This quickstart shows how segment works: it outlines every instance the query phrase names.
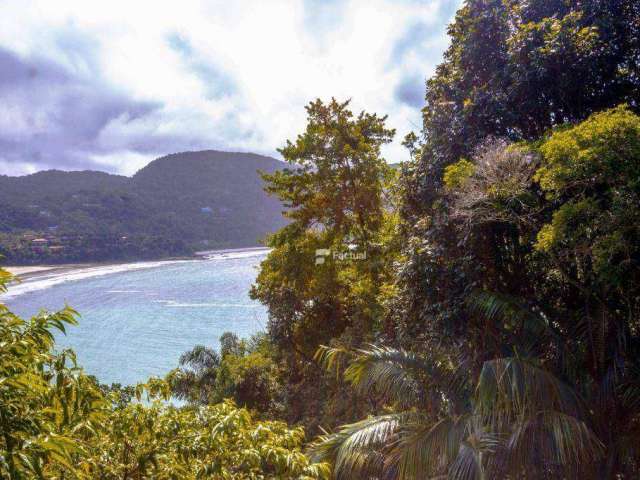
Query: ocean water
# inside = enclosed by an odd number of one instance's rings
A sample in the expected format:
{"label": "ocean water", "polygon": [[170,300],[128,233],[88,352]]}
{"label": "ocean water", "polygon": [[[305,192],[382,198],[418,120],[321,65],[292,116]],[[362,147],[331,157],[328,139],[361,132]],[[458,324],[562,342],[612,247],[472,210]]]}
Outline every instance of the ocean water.
{"label": "ocean water", "polygon": [[0,300],[20,316],[31,316],[43,308],[54,310],[68,304],[80,313],[79,325],[69,327],[66,335],[56,335],[58,349],[70,347],[76,351],[79,363],[87,373],[94,375],[103,383],[137,384],[152,375],[163,375],[177,366],[180,355],[199,343],[218,349],[218,339],[223,332],[232,331],[242,338],[265,329],[267,317],[265,308],[248,297],[249,289],[257,274],[258,265],[266,254],[265,249],[214,254],[203,260],[148,262],[99,267],[41,277],[10,287],[8,294],[0,296]]}

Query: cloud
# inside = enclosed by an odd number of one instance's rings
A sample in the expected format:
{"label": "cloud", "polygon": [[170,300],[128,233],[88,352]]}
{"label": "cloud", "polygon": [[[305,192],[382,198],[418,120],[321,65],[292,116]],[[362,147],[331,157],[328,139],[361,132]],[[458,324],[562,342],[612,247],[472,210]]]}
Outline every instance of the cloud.
{"label": "cloud", "polygon": [[418,75],[403,78],[394,90],[394,97],[404,104],[419,109],[424,105],[425,91],[425,83],[423,78]]}
{"label": "cloud", "polygon": [[316,98],[353,98],[352,107],[389,115],[388,125],[398,129],[398,140],[384,150],[391,162],[407,157],[399,144],[402,136],[419,125],[425,79],[432,73],[446,45],[445,28],[458,3],[445,0],[406,1],[376,0],[319,1],[299,0],[261,2],[185,1],[180,3],[114,0],[110,3],[69,0],[57,2],[29,1],[4,3],[0,23],[0,173],[14,174],[47,168],[78,169],[92,168],[127,174],[156,157],[171,152],[209,148],[248,151],[277,156],[276,150],[305,127],[305,104]]}
{"label": "cloud", "polygon": [[36,167],[76,168],[91,167],[91,162],[87,154],[100,149],[96,142],[101,130],[114,119],[124,116],[131,119],[141,118],[160,106],[148,101],[141,102],[134,101],[112,88],[68,71],[63,67],[42,57],[23,58],[4,49],[0,49],[0,106],[2,110],[0,117],[0,144],[4,165],[25,163]]}
{"label": "cloud", "polygon": [[213,99],[236,94],[237,90],[234,79],[228,74],[213,64],[211,59],[203,58],[193,47],[188,39],[177,33],[172,33],[166,38],[171,48],[180,54],[183,64],[198,77],[204,86],[206,91],[205,97],[209,99]]}

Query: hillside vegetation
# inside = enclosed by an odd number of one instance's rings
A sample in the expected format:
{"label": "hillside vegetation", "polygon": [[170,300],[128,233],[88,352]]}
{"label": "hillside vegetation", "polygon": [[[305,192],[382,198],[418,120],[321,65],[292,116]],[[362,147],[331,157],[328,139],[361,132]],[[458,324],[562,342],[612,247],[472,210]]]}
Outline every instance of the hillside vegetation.
{"label": "hillside vegetation", "polygon": [[[93,171],[70,172],[45,171],[22,177],[0,176],[0,253],[4,254],[8,262],[23,262],[139,258],[186,254],[192,251],[224,247],[255,246],[266,235],[284,225],[280,203],[264,194],[259,171],[273,172],[283,167],[283,163],[271,158],[252,154],[203,151],[169,155],[153,161],[130,178]],[[45,238],[49,242],[43,247],[32,244],[35,238]]]}
{"label": "hillside vegetation", "polygon": [[[270,248],[249,295],[269,308],[267,331],[248,340],[226,335],[184,353],[177,368],[156,386],[185,402],[185,408],[165,411],[192,425],[194,411],[218,417],[229,409],[248,409],[271,430],[302,426],[313,440],[302,447],[299,431],[266,439],[267,451],[249,447],[256,471],[219,474],[201,470],[199,461],[220,455],[214,465],[226,465],[248,451],[232,438],[219,446],[203,433],[184,445],[167,429],[153,430],[150,452],[170,458],[185,450],[185,471],[162,477],[163,462],[137,475],[118,470],[119,478],[289,478],[317,478],[383,480],[447,479],[454,480],[628,480],[640,478],[640,53],[640,2],[577,0],[466,0],[449,27],[450,45],[426,86],[422,131],[405,136],[408,160],[398,168],[389,168],[381,151],[396,136],[386,117],[364,111],[353,113],[349,101],[316,99],[306,106],[307,124],[279,150],[290,167],[264,174],[265,189],[282,203],[289,222],[266,240]],[[33,448],[52,471],[63,471],[69,458],[94,465],[96,449],[66,457],[70,450],[45,442],[68,412],[52,394],[21,395],[26,380],[35,378],[39,392],[60,392],[54,376],[33,372],[21,356],[25,326],[15,318],[0,342],[1,364],[0,427],[10,435],[0,439],[0,457],[16,463],[0,465],[2,475],[22,479],[15,469],[27,472]],[[127,402],[124,424],[108,424],[105,442],[110,443],[108,464],[121,468],[121,432],[147,432],[149,408]],[[274,470],[284,454],[295,473]],[[226,433],[252,431],[249,419],[246,428],[220,428]],[[70,431],[86,431],[71,422]],[[33,407],[41,416],[28,416]]]}

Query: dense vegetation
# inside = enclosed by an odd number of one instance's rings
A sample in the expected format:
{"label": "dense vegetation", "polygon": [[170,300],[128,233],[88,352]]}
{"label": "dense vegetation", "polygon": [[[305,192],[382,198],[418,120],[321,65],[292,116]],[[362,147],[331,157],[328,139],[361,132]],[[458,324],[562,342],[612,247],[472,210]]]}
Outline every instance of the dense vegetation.
{"label": "dense vegetation", "polygon": [[[304,434],[301,428],[290,429],[283,422],[254,420],[248,411],[237,407],[229,400],[216,405],[178,408],[162,402],[169,396],[169,385],[164,381],[152,378],[147,384],[127,389],[108,389],[101,387],[78,367],[72,351],[54,352],[54,331],[75,323],[75,313],[69,309],[54,313],[43,312],[28,321],[17,317],[0,304],[0,477],[14,479],[60,479],[64,478],[97,479],[191,479],[202,478],[239,479],[315,479],[327,477],[327,465],[311,464],[301,450]],[[11,277],[0,269],[0,291]],[[138,401],[143,394],[146,401]]]}
{"label": "dense vegetation", "polygon": [[[284,225],[280,203],[264,194],[258,171],[273,172],[282,167],[282,162],[258,155],[209,151],[169,155],[153,161],[130,178],[92,171],[76,172],[45,171],[22,177],[0,176],[0,253],[11,263],[65,262],[77,261],[154,258],[189,254],[194,251],[226,247],[256,246],[263,237]],[[43,246],[32,241],[42,237],[48,242]]]}
{"label": "dense vegetation", "polygon": [[[230,438],[225,449],[212,451],[205,432],[193,445],[170,432],[175,418],[199,432],[201,417],[193,418],[194,412],[207,411],[218,423],[228,409],[247,419],[239,431],[253,431],[247,409],[269,429],[281,455],[295,460],[288,475],[349,479],[631,479],[640,477],[640,40],[640,5],[634,1],[467,0],[449,29],[452,44],[427,86],[422,135],[410,134],[404,139],[411,158],[398,170],[386,166],[380,148],[395,136],[383,116],[350,112],[349,102],[316,100],[307,106],[308,122],[302,133],[280,150],[290,167],[264,175],[267,191],[282,201],[289,223],[267,240],[271,248],[250,294],[269,308],[268,332],[245,341],[225,333],[217,350],[201,345],[183,355],[180,366],[163,381],[149,382],[151,393],[169,392],[187,403],[185,409],[127,402],[133,390],[113,388],[109,418],[121,418],[102,435],[114,457],[101,468],[130,468],[125,438],[136,439],[136,458],[144,458],[146,442],[161,444],[162,458],[205,474],[202,464],[232,465],[246,437]],[[94,402],[82,400],[81,427],[70,410],[45,408],[30,429],[47,428],[50,435],[88,435],[93,428]],[[32,401],[18,402],[23,382],[1,382],[3,409],[21,420]],[[273,472],[283,467],[256,443],[253,467]],[[136,420],[162,417],[150,438],[136,432]],[[315,438],[302,456],[300,430],[288,430],[283,421],[304,427]],[[39,368],[41,392],[58,389],[47,368]],[[71,385],[87,385],[85,396],[101,395],[87,378],[78,373]],[[6,448],[40,449],[40,443],[12,438]],[[67,457],[38,452],[59,470]],[[19,456],[4,468],[27,468]],[[14,366],[2,372],[6,379],[24,367]]]}
{"label": "dense vegetation", "polygon": [[[304,175],[297,170],[268,177],[269,189],[292,207],[292,225],[272,238],[273,251],[264,263],[253,294],[270,307],[269,334],[276,347],[274,361],[286,365],[282,379],[288,420],[332,430],[313,445],[314,458],[332,461],[336,478],[635,478],[639,473],[640,395],[639,331],[640,297],[640,119],[636,113],[640,106],[640,7],[635,2],[495,1],[467,1],[450,27],[451,45],[427,87],[422,136],[410,134],[404,141],[411,155],[396,183],[378,190],[372,187],[387,175],[377,153],[379,139],[359,118],[339,114],[336,105],[310,104],[308,130],[282,152],[293,165],[310,165]],[[366,212],[380,219],[367,238],[359,234],[358,209],[366,205],[353,200],[350,171],[359,171],[357,187],[368,189]],[[330,255],[322,265],[314,266],[315,248],[346,249],[353,243],[382,258],[347,261]],[[353,388],[336,387],[336,378],[342,378]],[[367,418],[338,429],[337,423]],[[318,363],[330,372],[323,376],[317,369]],[[317,348],[316,363],[308,357]]]}

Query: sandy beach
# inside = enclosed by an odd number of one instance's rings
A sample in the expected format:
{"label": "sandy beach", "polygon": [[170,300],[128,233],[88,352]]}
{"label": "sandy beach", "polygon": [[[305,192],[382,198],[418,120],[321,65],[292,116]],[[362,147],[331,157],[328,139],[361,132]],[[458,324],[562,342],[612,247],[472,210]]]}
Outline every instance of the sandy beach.
{"label": "sandy beach", "polygon": [[68,281],[76,281],[99,276],[133,270],[138,270],[159,267],[165,265],[186,262],[195,262],[233,258],[251,257],[270,251],[264,247],[254,248],[243,248],[212,250],[198,253],[191,257],[181,257],[151,261],[119,262],[103,262],[45,265],[19,266],[0,266],[16,277],[16,281],[12,283],[9,292],[1,294],[3,299],[17,296],[24,293],[50,287]]}
{"label": "sandy beach", "polygon": [[27,266],[2,266],[2,268],[8,271],[13,275],[24,279],[40,275],[54,271],[80,267],[80,265],[72,265],[66,264],[64,265],[49,265]]}
{"label": "sandy beach", "polygon": [[75,272],[88,269],[93,269],[97,267],[106,267],[132,263],[138,263],[164,261],[187,260],[201,260],[211,256],[224,256],[228,254],[242,253],[243,252],[250,253],[264,251],[265,247],[260,246],[258,247],[243,247],[223,249],[217,249],[195,252],[192,257],[173,257],[160,260],[150,261],[105,262],[82,263],[66,264],[42,265],[20,266],[8,266],[0,265],[0,267],[8,271],[13,275],[23,280],[30,279],[37,277],[54,274],[59,274],[71,271]]}

